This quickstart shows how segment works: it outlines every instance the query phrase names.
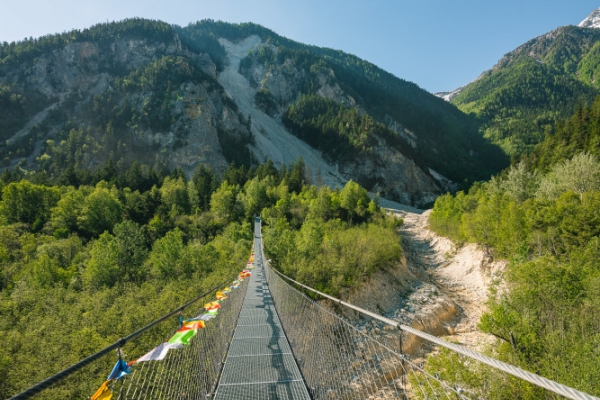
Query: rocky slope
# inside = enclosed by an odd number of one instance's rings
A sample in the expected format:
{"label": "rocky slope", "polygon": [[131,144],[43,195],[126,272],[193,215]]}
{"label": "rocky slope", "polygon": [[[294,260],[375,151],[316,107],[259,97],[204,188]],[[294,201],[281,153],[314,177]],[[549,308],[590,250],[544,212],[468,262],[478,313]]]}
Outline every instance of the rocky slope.
{"label": "rocky slope", "polygon": [[[134,19],[22,42],[0,45],[0,139],[4,142],[0,149],[4,167],[46,170],[47,174],[57,176],[71,163],[77,168],[96,168],[111,159],[123,169],[136,160],[160,168],[181,167],[189,176],[201,162],[221,173],[231,161],[249,166],[271,158],[277,165],[290,164],[302,156],[314,180],[322,179],[327,185],[338,186],[352,178],[371,191],[402,202],[420,205],[430,203],[439,193],[454,189],[454,182],[483,178],[499,168],[488,163],[487,153],[495,151],[478,136],[469,117],[412,84],[401,80],[356,57],[337,51],[302,45],[280,37],[267,29],[251,24],[235,25],[205,21],[182,28],[155,21]],[[299,134],[284,123],[285,116],[302,96],[316,96],[331,102],[365,126],[363,131],[334,115],[302,115],[310,120],[326,118],[346,147],[344,158],[327,156],[317,143],[308,144]],[[358,137],[345,136],[345,130]]]}
{"label": "rocky slope", "polygon": [[257,90],[250,85],[250,81],[238,71],[241,59],[247,56],[248,52],[261,44],[260,37],[253,35],[237,43],[233,43],[225,39],[219,40],[226,50],[227,58],[227,64],[223,72],[219,76],[219,82],[224,88],[227,93],[235,102],[244,115],[249,115],[252,121],[251,126],[254,142],[251,146],[252,152],[260,163],[270,159],[279,167],[283,164],[291,164],[301,156],[305,163],[311,167],[314,181],[316,181],[316,174],[319,170],[323,178],[324,183],[333,187],[342,186],[346,180],[334,166],[326,162],[317,151],[290,133],[282,126],[281,122],[254,106],[254,100]]}

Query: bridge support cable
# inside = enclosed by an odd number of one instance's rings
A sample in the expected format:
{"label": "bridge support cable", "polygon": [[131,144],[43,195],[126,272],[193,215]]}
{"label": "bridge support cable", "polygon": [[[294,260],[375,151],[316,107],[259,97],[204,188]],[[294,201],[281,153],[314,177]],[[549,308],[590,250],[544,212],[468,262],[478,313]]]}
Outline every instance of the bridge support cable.
{"label": "bridge support cable", "polygon": [[353,310],[364,317],[379,321],[400,331],[400,335],[413,335],[426,342],[440,346],[567,398],[577,400],[600,400],[596,397],[447,341],[335,298],[289,278],[273,268],[267,262],[265,271],[282,324],[288,335],[292,349],[298,358],[299,365],[314,398],[365,398],[371,395],[387,397],[400,395],[404,398],[424,398],[473,399],[486,398],[486,394],[478,394],[439,379],[424,370],[422,364],[411,361],[409,356],[402,353],[401,339],[398,348],[392,349],[352,326],[349,322],[322,306],[294,288],[290,284],[318,295],[344,308]]}

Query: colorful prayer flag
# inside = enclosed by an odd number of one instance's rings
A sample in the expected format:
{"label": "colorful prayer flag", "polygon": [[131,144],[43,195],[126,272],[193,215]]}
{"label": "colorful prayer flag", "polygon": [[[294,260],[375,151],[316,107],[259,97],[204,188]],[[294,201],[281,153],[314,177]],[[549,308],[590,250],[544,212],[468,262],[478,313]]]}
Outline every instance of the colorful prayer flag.
{"label": "colorful prayer flag", "polygon": [[98,390],[94,394],[90,399],[91,400],[111,400],[113,395],[112,391],[108,388],[108,385],[109,381],[105,381]]}
{"label": "colorful prayer flag", "polygon": [[199,320],[208,321],[216,317],[216,313],[218,311],[215,309],[215,314],[209,313],[204,314],[197,318],[201,319]]}
{"label": "colorful prayer flag", "polygon": [[190,343],[191,338],[196,335],[196,330],[186,330],[184,331],[177,331],[168,341],[168,343],[173,344],[178,344],[189,345]]}
{"label": "colorful prayer flag", "polygon": [[218,291],[217,290],[216,295],[217,300],[223,300],[228,298],[225,294],[220,291]]}
{"label": "colorful prayer flag", "polygon": [[143,356],[136,360],[136,363],[155,360],[158,361],[163,360],[171,349],[178,349],[183,347],[183,345],[179,343],[174,344],[164,342],[166,343],[162,343],[154,349]]}
{"label": "colorful prayer flag", "polygon": [[[184,323],[184,324],[188,322],[195,321],[200,321],[198,320],[207,321],[216,317],[216,315],[211,313],[205,313],[203,314],[202,314],[193,318],[187,319]],[[217,311],[217,309],[214,310]]]}
{"label": "colorful prayer flag", "polygon": [[113,368],[112,372],[108,375],[107,381],[109,381],[115,379],[119,379],[126,375],[130,374],[130,369],[126,362],[124,361],[125,360],[119,359]]}
{"label": "colorful prayer flag", "polygon": [[194,329],[204,329],[205,327],[205,322],[202,320],[198,320],[200,321],[192,321],[185,323],[184,324],[182,330],[183,328]]}

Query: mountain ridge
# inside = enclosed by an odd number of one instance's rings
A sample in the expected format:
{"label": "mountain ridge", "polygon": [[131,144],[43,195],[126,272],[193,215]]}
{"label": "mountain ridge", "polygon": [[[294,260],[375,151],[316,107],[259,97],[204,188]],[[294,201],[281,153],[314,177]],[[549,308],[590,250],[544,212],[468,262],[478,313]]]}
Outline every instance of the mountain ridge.
{"label": "mountain ridge", "polygon": [[[453,183],[486,178],[506,164],[500,153],[479,136],[474,121],[454,107],[436,98],[413,83],[402,80],[368,62],[340,51],[296,43],[256,24],[229,24],[208,19],[182,28],[158,21],[132,19],[114,23],[99,24],[87,29],[0,46],[0,103],[6,106],[0,130],[0,152],[5,167],[47,171],[49,176],[59,176],[70,162],[82,168],[94,168],[111,159],[124,168],[136,161],[168,169],[179,167],[189,176],[201,162],[221,173],[231,161],[249,166],[272,158],[278,166],[295,162],[297,156],[307,157],[315,164],[309,177],[335,186],[352,179],[395,200],[422,205],[432,201],[438,194],[455,187]],[[303,140],[303,121],[297,120],[294,149],[281,153],[286,141],[293,141],[289,127],[283,124],[285,114],[303,98],[309,101],[312,96],[327,99],[341,108],[338,114],[301,116],[322,121],[317,138],[340,137],[334,145],[345,157],[325,157],[319,139],[307,148]],[[253,43],[231,59],[234,46],[246,40]],[[60,147],[70,137],[81,138],[70,150]],[[230,78],[235,78],[237,87],[244,86],[245,93],[233,90]],[[277,136],[288,138],[276,145],[270,140]],[[59,163],[59,154],[71,153]]]}
{"label": "mountain ridge", "polygon": [[600,89],[600,82],[596,77],[600,76],[600,31],[595,25],[600,15],[600,9],[596,9],[578,26],[563,26],[527,41],[502,57],[492,68],[484,72],[474,81],[452,92],[436,94],[468,113],[473,113],[481,123],[481,131],[487,139],[503,148],[504,152],[514,158],[530,153],[541,140],[554,129],[555,122],[566,118],[572,114],[579,103],[591,105]]}

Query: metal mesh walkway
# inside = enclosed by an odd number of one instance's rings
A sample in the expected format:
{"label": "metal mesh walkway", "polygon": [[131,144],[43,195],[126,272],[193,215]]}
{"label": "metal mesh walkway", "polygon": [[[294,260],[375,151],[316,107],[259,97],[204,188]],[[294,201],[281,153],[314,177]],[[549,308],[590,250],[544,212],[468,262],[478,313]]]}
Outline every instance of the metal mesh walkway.
{"label": "metal mesh walkway", "polygon": [[255,235],[255,268],[249,281],[246,295],[225,363],[215,398],[231,400],[240,399],[311,399],[297,365],[275,309],[263,269],[264,262],[261,245],[260,229],[257,224]]}

